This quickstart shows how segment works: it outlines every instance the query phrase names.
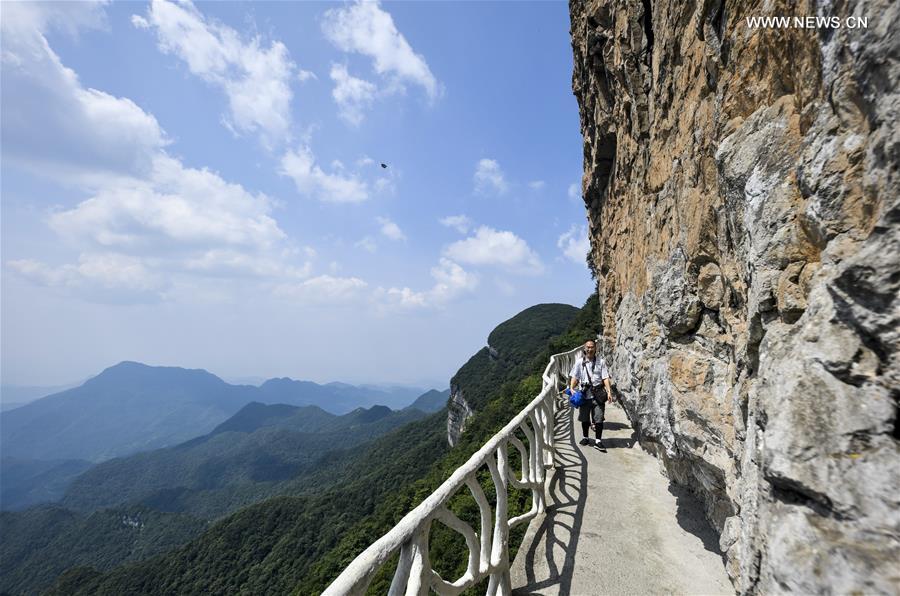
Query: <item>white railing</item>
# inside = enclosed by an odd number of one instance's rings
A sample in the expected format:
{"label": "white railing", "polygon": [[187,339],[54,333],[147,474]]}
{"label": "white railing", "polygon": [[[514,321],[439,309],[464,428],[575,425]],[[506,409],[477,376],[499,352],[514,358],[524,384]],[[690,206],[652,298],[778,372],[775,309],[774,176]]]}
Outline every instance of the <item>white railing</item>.
{"label": "white railing", "polygon": [[[432,590],[441,595],[456,595],[489,576],[487,595],[505,596],[511,593],[508,539],[510,530],[542,513],[545,507],[545,470],[554,466],[553,427],[561,377],[566,378],[581,347],[552,356],[543,374],[543,386],[540,394],[437,489],[393,528],[354,559],[325,591],[324,596],[363,595],[377,572],[399,550],[399,559],[389,591],[389,595],[424,596]],[[465,573],[455,581],[447,582],[432,568],[429,558],[430,527],[435,520],[464,536],[468,551],[468,565]],[[480,509],[480,533],[473,528],[450,511],[447,503],[464,485],[468,488]],[[532,509],[525,514],[509,519],[507,493],[510,486],[532,490]],[[496,506],[493,512],[476,474],[486,465],[496,490]],[[520,452],[522,463],[521,478],[516,476],[509,464],[508,449],[510,443]],[[527,445],[514,434],[520,429],[527,439]]]}

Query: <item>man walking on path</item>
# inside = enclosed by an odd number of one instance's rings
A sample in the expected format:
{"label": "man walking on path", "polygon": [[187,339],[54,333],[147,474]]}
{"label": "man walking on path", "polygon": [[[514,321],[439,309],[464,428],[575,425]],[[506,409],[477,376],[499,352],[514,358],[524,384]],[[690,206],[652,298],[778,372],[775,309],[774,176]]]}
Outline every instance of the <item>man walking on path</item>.
{"label": "man walking on path", "polygon": [[[596,439],[595,446],[604,449],[601,440],[605,415],[605,403],[614,401],[607,364],[603,358],[596,355],[596,341],[588,340],[585,344],[581,354],[576,361],[570,373],[570,387],[573,392],[580,389],[584,400],[579,408],[578,419],[581,423],[583,437],[580,442],[581,446],[590,444],[588,428],[593,427]],[[602,396],[601,384],[605,387],[607,397]]]}

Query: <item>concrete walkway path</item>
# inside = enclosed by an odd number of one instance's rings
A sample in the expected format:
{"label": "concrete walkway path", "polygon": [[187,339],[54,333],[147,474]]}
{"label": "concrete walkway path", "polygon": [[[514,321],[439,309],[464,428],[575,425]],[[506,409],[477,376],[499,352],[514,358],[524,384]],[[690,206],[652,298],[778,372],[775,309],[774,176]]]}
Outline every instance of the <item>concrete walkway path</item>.
{"label": "concrete walkway path", "polygon": [[511,569],[513,593],[568,596],[687,594],[694,595],[735,594],[719,554],[717,537],[704,519],[700,503],[689,494],[674,488],[660,472],[657,459],[639,449],[625,414],[618,405],[608,405],[603,441],[608,450],[604,453],[592,447],[576,444],[581,437],[580,423],[573,428],[570,411],[559,411],[556,428],[559,457],[555,474],[550,480],[547,516],[532,521]]}

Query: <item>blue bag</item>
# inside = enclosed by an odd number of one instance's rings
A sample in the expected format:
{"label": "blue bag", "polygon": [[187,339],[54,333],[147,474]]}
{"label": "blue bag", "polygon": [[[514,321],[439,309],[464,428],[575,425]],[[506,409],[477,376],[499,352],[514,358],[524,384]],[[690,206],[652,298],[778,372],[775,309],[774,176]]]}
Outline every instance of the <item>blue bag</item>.
{"label": "blue bag", "polygon": [[576,391],[573,393],[570,389],[566,389],[565,393],[570,396],[569,398],[569,402],[572,407],[580,407],[584,402],[583,395],[581,391]]}

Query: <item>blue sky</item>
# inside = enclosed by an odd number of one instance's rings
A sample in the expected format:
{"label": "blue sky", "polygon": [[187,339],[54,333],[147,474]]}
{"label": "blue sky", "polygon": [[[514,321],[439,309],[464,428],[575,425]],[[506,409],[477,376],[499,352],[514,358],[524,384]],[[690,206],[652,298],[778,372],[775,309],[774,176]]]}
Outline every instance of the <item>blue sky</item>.
{"label": "blue sky", "polygon": [[566,2],[212,3],[2,3],[2,380],[8,384],[58,384],[85,378],[121,360],[202,368],[228,378],[285,376],[322,381],[445,384],[497,323],[541,301],[581,305],[593,287],[583,258],[588,246],[580,187],[582,147],[572,81]]}

